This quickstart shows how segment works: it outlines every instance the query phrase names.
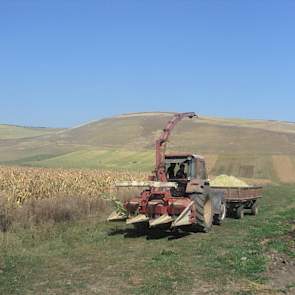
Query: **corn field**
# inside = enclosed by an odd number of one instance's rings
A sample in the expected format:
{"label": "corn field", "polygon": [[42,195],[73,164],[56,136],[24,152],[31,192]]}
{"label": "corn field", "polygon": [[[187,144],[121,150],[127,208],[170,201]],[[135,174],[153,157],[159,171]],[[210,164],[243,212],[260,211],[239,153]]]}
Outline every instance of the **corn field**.
{"label": "corn field", "polygon": [[112,192],[114,183],[117,181],[126,180],[141,180],[146,179],[147,175],[144,173],[120,172],[104,170],[94,170],[62,169],[39,168],[13,167],[0,166],[0,193],[5,194],[12,203],[23,204],[26,200],[35,199],[43,199],[60,196],[97,197],[106,193]]}

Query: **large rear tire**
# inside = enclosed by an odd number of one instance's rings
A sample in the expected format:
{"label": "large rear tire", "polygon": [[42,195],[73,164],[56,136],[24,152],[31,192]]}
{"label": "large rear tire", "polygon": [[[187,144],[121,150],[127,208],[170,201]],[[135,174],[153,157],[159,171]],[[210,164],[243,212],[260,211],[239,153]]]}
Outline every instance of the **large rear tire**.
{"label": "large rear tire", "polygon": [[192,200],[194,200],[196,211],[196,224],[199,230],[203,232],[209,232],[212,226],[213,218],[213,207],[212,200],[209,194],[195,194],[192,196]]}

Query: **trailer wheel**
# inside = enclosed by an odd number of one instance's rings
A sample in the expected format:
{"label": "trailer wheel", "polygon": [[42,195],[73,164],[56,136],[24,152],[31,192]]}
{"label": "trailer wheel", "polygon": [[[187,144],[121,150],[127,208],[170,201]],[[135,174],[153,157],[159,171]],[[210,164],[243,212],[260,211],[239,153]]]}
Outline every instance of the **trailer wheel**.
{"label": "trailer wheel", "polygon": [[251,208],[251,214],[255,216],[258,214],[258,205],[257,207],[256,203],[254,203]]}
{"label": "trailer wheel", "polygon": [[211,198],[209,194],[196,194],[192,195],[192,197],[193,202],[194,200],[196,211],[196,224],[198,228],[199,229],[204,232],[209,232],[212,226],[213,218],[213,206]]}
{"label": "trailer wheel", "polygon": [[221,225],[226,216],[226,207],[225,203],[221,203],[220,208],[220,212],[219,214],[215,214],[213,220],[213,224],[217,225]]}
{"label": "trailer wheel", "polygon": [[236,214],[236,218],[238,219],[242,219],[244,216],[244,210],[243,206],[241,206],[237,209]]}

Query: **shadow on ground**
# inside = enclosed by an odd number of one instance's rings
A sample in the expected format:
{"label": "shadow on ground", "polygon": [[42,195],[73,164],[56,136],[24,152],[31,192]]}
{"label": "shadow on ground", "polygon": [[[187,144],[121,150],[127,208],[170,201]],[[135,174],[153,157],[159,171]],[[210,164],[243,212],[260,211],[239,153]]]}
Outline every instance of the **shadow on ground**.
{"label": "shadow on ground", "polygon": [[126,238],[136,238],[143,237],[145,236],[147,240],[159,239],[163,239],[167,238],[169,240],[173,240],[183,238],[192,234],[198,231],[194,230],[176,230],[172,231],[170,230],[166,230],[150,229],[140,230],[133,228],[128,228],[124,229],[120,228],[113,228],[109,231],[108,232],[108,236],[123,235],[125,239]]}

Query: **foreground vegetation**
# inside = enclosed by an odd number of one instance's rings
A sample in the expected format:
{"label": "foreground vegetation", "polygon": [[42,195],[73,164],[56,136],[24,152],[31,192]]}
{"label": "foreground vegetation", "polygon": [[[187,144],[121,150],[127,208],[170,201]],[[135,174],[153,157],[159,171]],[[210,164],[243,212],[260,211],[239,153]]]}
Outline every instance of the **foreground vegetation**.
{"label": "foreground vegetation", "polygon": [[295,267],[294,221],[295,217],[295,186],[267,187],[264,197],[260,203],[260,212],[258,216],[246,216],[244,220],[227,219],[222,226],[217,226],[208,234],[182,232],[177,234],[166,232],[154,232],[142,235],[123,225],[106,224],[103,211],[99,217],[68,221],[54,224],[49,222],[39,226],[31,225],[28,229],[16,223],[8,232],[2,234],[0,249],[0,294],[236,294],[293,294],[295,285],[294,277],[286,280]]}

